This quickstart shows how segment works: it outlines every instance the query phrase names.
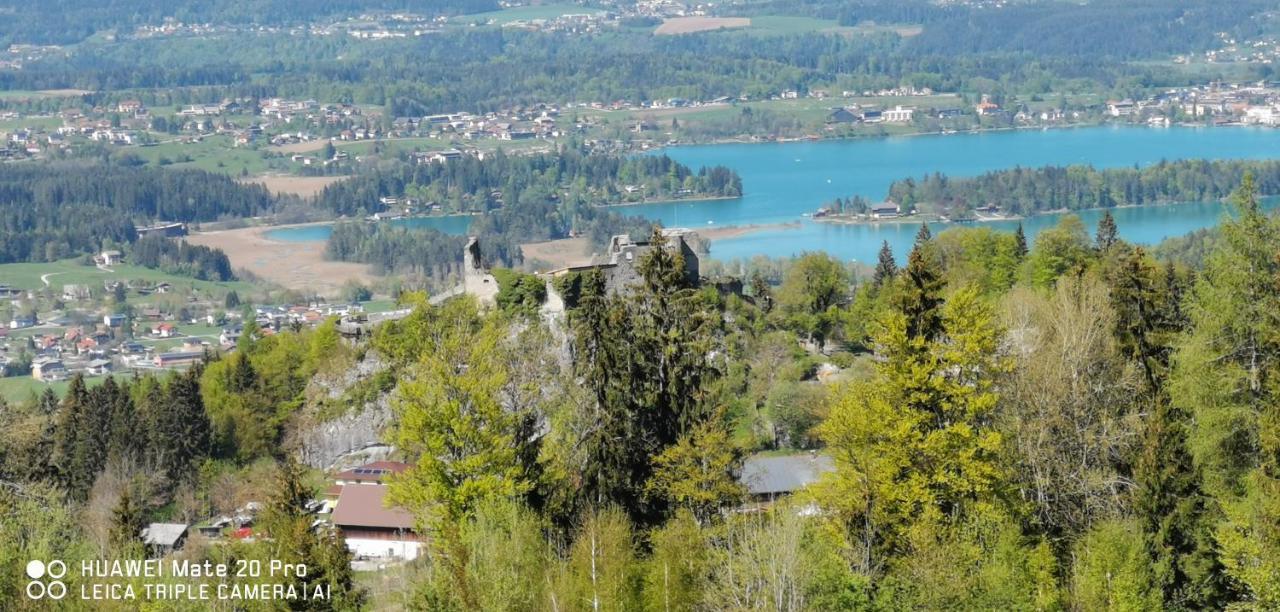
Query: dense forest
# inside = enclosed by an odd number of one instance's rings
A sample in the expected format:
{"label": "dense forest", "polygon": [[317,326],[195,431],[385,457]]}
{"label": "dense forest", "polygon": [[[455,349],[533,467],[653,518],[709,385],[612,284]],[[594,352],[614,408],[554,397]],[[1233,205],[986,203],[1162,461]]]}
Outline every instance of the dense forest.
{"label": "dense forest", "polygon": [[591,154],[580,148],[563,147],[558,153],[514,156],[499,151],[482,159],[470,155],[443,163],[418,163],[406,162],[381,167],[327,187],[319,196],[318,205],[339,215],[354,215],[382,210],[381,198],[388,196],[396,198],[408,197],[424,205],[436,204],[446,213],[482,213],[501,208],[519,207],[546,202],[558,202],[570,209],[631,201],[671,199],[690,196],[737,197],[742,193],[741,179],[735,172],[723,167],[701,168],[696,172],[665,155],[627,156]]}
{"label": "dense forest", "polygon": [[[971,178],[952,178],[939,174],[927,175],[918,179],[903,179],[891,183],[887,198],[908,210],[912,208],[960,217],[967,211],[993,205],[1006,213],[1022,215],[1054,210],[1074,210],[1178,202],[1208,202],[1220,200],[1231,193],[1247,173],[1251,173],[1259,192],[1265,194],[1280,194],[1280,161],[1226,161],[1184,160],[1161,162],[1150,166],[1099,170],[1087,165],[1011,169],[995,171]],[[849,201],[865,204],[865,199],[855,199]]]}
{"label": "dense forest", "polygon": [[44,164],[0,164],[0,263],[56,260],[95,251],[110,245],[124,245],[135,241],[134,223],[211,221],[224,217],[248,217],[272,210],[276,200],[261,186],[240,184],[227,176],[194,170],[165,170],[104,163],[61,162]]}
{"label": "dense forest", "polygon": [[[409,229],[382,223],[347,222],[336,224],[325,246],[326,259],[372,264],[374,273],[383,274],[419,275],[435,281],[461,278],[465,237],[448,235],[433,229]],[[486,250],[497,262],[518,263],[520,252],[518,247],[511,248],[509,253],[504,244],[485,241]],[[513,255],[517,262],[510,262]]]}
{"label": "dense forest", "polygon": [[191,245],[184,241],[174,241],[162,236],[155,235],[144,237],[135,242],[130,249],[129,258],[133,264],[203,280],[218,281],[236,280],[229,259],[223,251],[200,245]]}

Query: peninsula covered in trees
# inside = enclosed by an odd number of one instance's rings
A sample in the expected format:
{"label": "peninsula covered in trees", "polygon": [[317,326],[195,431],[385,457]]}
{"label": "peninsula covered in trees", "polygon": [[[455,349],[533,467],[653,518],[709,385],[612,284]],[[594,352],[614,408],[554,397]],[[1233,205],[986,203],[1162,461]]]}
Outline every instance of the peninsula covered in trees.
{"label": "peninsula covered in trees", "polygon": [[408,198],[416,205],[454,213],[485,212],[501,208],[530,206],[555,201],[566,208],[693,197],[737,197],[742,195],[741,178],[732,170],[719,166],[694,170],[663,155],[624,156],[588,153],[585,148],[567,146],[554,153],[519,156],[504,154],[501,150],[484,158],[465,156],[444,163],[403,161],[365,173],[327,187],[319,196],[319,205],[337,215],[352,215],[380,211],[383,197]]}
{"label": "peninsula covered in trees", "polygon": [[908,210],[913,208],[959,218],[973,209],[994,207],[1007,214],[1026,215],[1042,212],[1182,202],[1207,202],[1221,200],[1240,184],[1244,175],[1251,172],[1259,193],[1280,194],[1280,161],[1227,161],[1183,160],[1161,162],[1147,167],[1099,169],[1086,165],[1017,168],[989,172],[973,178],[953,178],[940,174],[897,180],[889,187],[888,200]]}

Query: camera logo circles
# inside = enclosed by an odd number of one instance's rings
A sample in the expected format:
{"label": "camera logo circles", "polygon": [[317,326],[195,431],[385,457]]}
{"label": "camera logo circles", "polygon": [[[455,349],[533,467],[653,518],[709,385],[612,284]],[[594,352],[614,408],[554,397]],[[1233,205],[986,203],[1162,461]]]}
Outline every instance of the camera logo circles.
{"label": "camera logo circles", "polygon": [[[25,591],[28,598],[35,600],[45,599],[60,600],[67,595],[67,587],[61,580],[66,574],[67,569],[64,562],[57,560],[46,563],[40,560],[31,560],[26,565],[25,572],[31,580],[27,585]],[[40,579],[48,577],[47,582]]]}

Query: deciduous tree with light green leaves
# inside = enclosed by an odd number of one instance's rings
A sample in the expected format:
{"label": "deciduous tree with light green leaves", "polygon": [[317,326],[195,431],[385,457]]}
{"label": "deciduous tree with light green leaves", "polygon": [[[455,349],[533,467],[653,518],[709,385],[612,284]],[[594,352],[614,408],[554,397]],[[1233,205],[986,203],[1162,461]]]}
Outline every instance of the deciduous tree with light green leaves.
{"label": "deciduous tree with light green leaves", "polygon": [[473,299],[452,300],[418,321],[427,327],[420,336],[430,343],[411,370],[410,379],[402,384],[394,406],[399,423],[393,438],[413,466],[391,484],[391,500],[417,513],[421,529],[432,537],[432,559],[448,569],[466,607],[477,605],[467,577],[467,551],[460,537],[460,523],[483,501],[521,496],[531,488],[519,459],[522,440],[516,438],[520,417],[500,402],[500,390],[508,382],[503,345],[507,329],[497,315],[479,316]]}
{"label": "deciduous tree with light green leaves", "polygon": [[870,574],[906,545],[907,532],[913,525],[970,512],[1000,512],[1010,476],[1001,460],[1005,440],[991,424],[997,400],[993,381],[1009,367],[996,353],[1000,336],[991,309],[972,287],[957,291],[940,310],[940,333],[935,339],[909,333],[907,317],[900,311],[888,313],[874,337],[881,361],[872,380],[854,383],[835,393],[828,420],[819,429],[838,468],[821,481],[817,498],[839,518],[857,555],[856,567]]}

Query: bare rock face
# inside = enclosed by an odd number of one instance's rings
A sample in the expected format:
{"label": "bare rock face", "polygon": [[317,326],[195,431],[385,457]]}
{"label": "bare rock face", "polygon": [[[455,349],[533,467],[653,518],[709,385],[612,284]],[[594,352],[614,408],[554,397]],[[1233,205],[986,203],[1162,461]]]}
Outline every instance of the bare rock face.
{"label": "bare rock face", "polygon": [[383,432],[390,425],[392,416],[388,400],[384,395],[376,402],[367,405],[360,411],[347,414],[326,422],[316,423],[297,432],[302,461],[310,466],[328,470],[339,470],[369,462],[386,459],[395,448],[385,442]]}
{"label": "bare rock face", "polygon": [[[387,458],[395,449],[387,443],[384,433],[393,421],[389,394],[383,393],[375,399],[360,406],[348,406],[337,415],[329,417],[323,416],[326,411],[315,410],[297,422],[290,436],[290,442],[300,449],[300,458],[307,465],[325,470],[341,469]],[[356,384],[371,377],[387,367],[378,354],[370,350],[364,358],[342,373],[327,377],[316,377],[312,382],[311,397],[336,403]]]}

